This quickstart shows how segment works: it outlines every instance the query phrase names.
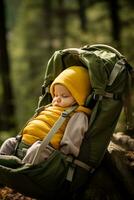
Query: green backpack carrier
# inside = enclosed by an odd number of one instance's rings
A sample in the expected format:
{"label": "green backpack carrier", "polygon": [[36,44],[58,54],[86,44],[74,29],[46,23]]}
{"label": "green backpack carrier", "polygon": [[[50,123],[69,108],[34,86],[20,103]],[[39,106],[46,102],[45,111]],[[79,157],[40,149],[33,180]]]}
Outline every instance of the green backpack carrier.
{"label": "green backpack carrier", "polygon": [[[91,173],[99,166],[104,156],[117,123],[124,104],[125,102],[125,109],[127,112],[128,120],[127,127],[131,129],[131,108],[126,105],[126,97],[129,96],[129,90],[131,83],[131,75],[133,71],[132,67],[127,62],[125,58],[122,54],[112,47],[104,44],[97,44],[93,45],[87,45],[81,48],[72,48],[56,51],[50,59],[47,65],[44,82],[42,88],[42,94],[39,100],[36,112],[40,112],[43,106],[49,104],[51,101],[51,96],[49,92],[49,88],[52,82],[58,75],[61,72],[68,67],[75,65],[86,67],[88,69],[92,88],[92,92],[88,98],[86,104],[86,106],[93,110],[89,122],[89,129],[82,143],[79,155],[76,159],[70,156],[66,156],[62,154],[57,150],[52,153],[48,160],[36,165],[35,160],[39,157],[40,149],[38,151],[32,164],[24,164],[15,156],[0,156],[0,184],[10,187],[26,195],[33,197],[45,199],[50,199],[55,198],[55,196],[63,198],[67,195],[75,193],[89,181]],[[65,111],[62,115],[58,123],[57,127],[52,130],[51,138],[57,128],[58,129],[64,120],[73,110]],[[46,146],[49,142],[50,137],[46,142],[44,139],[42,143],[46,143]],[[92,166],[92,170],[90,170],[90,166]]]}

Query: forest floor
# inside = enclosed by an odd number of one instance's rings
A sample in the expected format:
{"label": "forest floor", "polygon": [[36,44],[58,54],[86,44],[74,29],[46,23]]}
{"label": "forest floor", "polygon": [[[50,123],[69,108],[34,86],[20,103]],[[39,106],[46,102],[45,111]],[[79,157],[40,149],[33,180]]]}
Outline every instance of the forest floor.
{"label": "forest floor", "polygon": [[0,200],[36,200],[36,199],[28,197],[25,196],[19,193],[12,189],[7,187],[2,187],[4,188],[0,188]]}

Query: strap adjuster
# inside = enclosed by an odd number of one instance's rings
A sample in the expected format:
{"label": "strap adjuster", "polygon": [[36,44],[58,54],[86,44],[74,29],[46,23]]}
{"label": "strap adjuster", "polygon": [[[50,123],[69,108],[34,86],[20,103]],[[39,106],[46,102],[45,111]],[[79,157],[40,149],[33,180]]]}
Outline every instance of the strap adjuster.
{"label": "strap adjuster", "polygon": [[102,100],[103,96],[99,94],[93,94],[93,98],[95,101],[100,100]]}
{"label": "strap adjuster", "polygon": [[69,112],[63,111],[61,115],[63,115],[61,116],[65,118],[68,117],[69,114],[67,113]]}
{"label": "strap adjuster", "polygon": [[78,106],[79,105],[75,105],[71,107],[66,110],[64,110],[61,114],[62,117],[67,118],[69,115],[70,117],[70,114],[76,110]]}

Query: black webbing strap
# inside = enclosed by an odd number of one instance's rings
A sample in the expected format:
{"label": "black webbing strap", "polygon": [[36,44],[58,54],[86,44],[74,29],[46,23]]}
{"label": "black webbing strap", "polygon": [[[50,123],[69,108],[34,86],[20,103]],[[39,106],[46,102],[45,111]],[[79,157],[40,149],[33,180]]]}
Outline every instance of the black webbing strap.
{"label": "black webbing strap", "polygon": [[105,92],[104,94],[100,94],[96,93],[93,92],[89,97],[87,100],[86,105],[88,108],[93,109],[97,101],[100,101],[104,98],[109,98],[115,100],[122,100],[123,99],[123,95],[119,93],[113,93]]}

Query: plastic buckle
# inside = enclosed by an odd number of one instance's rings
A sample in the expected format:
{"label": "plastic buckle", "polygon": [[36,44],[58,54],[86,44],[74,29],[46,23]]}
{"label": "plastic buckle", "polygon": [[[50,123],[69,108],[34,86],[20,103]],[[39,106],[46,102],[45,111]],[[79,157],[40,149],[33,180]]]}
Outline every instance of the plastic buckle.
{"label": "plastic buckle", "polygon": [[98,100],[99,99],[99,95],[97,94],[93,94],[93,98],[94,100]]}
{"label": "plastic buckle", "polygon": [[103,96],[99,94],[93,94],[93,98],[95,101],[99,100],[103,100],[102,99]]}
{"label": "plastic buckle", "polygon": [[64,117],[64,118],[68,117],[68,112],[67,111],[63,111],[62,113],[62,117]]}
{"label": "plastic buckle", "polygon": [[21,141],[22,135],[17,135],[16,138],[17,141]]}

